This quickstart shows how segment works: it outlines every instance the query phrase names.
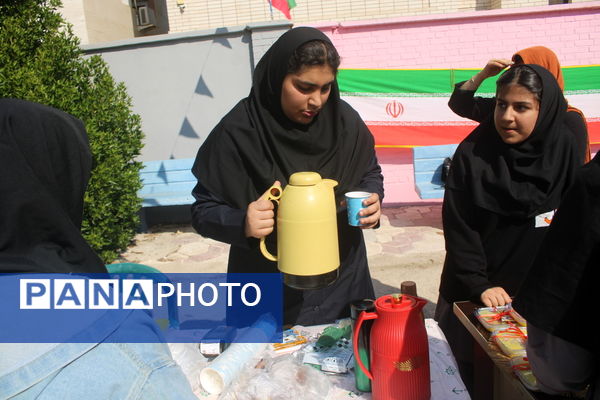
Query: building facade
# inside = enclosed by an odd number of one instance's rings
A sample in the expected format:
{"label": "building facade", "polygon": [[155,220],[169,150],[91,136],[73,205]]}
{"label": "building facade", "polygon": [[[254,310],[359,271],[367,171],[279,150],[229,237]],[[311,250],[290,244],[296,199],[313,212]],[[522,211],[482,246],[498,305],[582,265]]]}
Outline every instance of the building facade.
{"label": "building facade", "polygon": [[[285,16],[278,10],[270,6],[269,0],[63,0],[62,15],[74,26],[74,31],[83,44],[93,44],[168,33],[176,33],[236,26],[242,26],[284,20]],[[558,4],[589,2],[593,0],[296,0],[296,5],[291,12],[293,25],[313,25],[332,21],[337,22],[356,21],[429,15],[437,14],[448,15],[464,12],[544,6]]]}
{"label": "building facade", "polygon": [[124,40],[142,36],[165,34],[169,32],[167,5],[167,0],[62,0],[62,7],[60,11],[64,18],[72,25],[74,33],[80,40],[82,44],[102,43],[120,40]]}
{"label": "building facade", "polygon": [[[543,6],[553,4],[576,3],[590,0],[296,0],[296,7],[291,10],[292,20],[295,25],[311,25],[325,21],[333,21],[337,22],[401,17],[432,14],[451,14],[451,13],[510,8]],[[286,18],[279,10],[270,7],[268,0],[168,0],[167,5],[170,32],[180,32],[201,29],[249,24]]]}

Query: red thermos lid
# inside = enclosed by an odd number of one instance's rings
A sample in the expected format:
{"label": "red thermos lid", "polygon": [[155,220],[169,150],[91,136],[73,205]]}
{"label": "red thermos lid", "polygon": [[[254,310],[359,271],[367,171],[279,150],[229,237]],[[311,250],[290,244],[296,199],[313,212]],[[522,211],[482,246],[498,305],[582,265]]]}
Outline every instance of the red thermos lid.
{"label": "red thermos lid", "polygon": [[384,311],[394,312],[409,311],[417,306],[417,301],[414,297],[407,295],[401,295],[397,296],[391,295],[380,296],[376,301],[376,307],[378,311]]}

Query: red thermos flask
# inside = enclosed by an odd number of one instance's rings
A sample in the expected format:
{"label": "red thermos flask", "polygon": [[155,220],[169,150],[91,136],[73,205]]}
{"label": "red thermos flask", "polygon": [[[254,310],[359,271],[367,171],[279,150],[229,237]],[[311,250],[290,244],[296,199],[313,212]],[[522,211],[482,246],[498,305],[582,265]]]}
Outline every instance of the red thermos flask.
{"label": "red thermos flask", "polygon": [[[372,381],[372,400],[429,400],[431,395],[429,355],[427,333],[420,313],[427,301],[417,297],[406,295],[396,298],[390,295],[386,295],[377,299],[375,303],[375,312],[361,312],[356,323],[356,327],[353,337],[354,354],[356,360],[363,371]],[[358,355],[358,348],[357,344],[359,332],[364,320],[374,320],[371,330],[370,343],[370,361],[371,371],[367,370]]]}

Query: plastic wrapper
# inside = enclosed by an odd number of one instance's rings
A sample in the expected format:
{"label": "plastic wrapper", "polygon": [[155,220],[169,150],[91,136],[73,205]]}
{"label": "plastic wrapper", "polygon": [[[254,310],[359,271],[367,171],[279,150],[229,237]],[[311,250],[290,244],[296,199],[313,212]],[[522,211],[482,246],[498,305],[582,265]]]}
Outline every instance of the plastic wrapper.
{"label": "plastic wrapper", "polygon": [[526,349],[527,331],[526,327],[513,325],[504,329],[499,329],[493,332],[491,336],[492,340],[496,343],[502,352],[509,357],[524,356],[526,355]]}
{"label": "plastic wrapper", "polygon": [[527,324],[526,320],[515,310],[511,307],[509,311],[511,317],[521,326],[526,326]]}
{"label": "plastic wrapper", "polygon": [[281,343],[275,343],[271,344],[272,349],[277,353],[281,354],[288,353],[298,350],[301,346],[307,342],[307,339],[303,336],[296,330],[292,329],[287,330],[283,331],[283,339]]}
{"label": "plastic wrapper", "polygon": [[326,399],[330,388],[330,382],[324,374],[309,366],[301,364],[293,355],[284,355],[279,357],[264,360],[264,368],[256,368],[248,370],[219,397],[220,400],[310,400]]}
{"label": "plastic wrapper", "polygon": [[510,315],[511,306],[501,306],[499,307],[491,307],[479,308],[475,310],[475,315],[478,320],[488,331],[493,332],[499,329],[505,329],[517,323]]}
{"label": "plastic wrapper", "polygon": [[517,356],[510,359],[510,363],[513,370],[516,375],[526,388],[533,391],[538,391],[539,389],[536,378],[531,370],[527,357],[523,356]]}
{"label": "plastic wrapper", "polygon": [[341,373],[345,373],[353,367],[353,352],[351,340],[341,337],[334,345],[326,347],[317,345],[309,345],[304,348],[303,364],[308,364],[324,372]]}

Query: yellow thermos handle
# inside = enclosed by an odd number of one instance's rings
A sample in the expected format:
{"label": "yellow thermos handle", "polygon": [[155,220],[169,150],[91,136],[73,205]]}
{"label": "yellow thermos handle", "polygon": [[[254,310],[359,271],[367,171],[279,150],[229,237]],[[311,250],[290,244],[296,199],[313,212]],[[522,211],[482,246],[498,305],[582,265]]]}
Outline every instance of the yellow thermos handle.
{"label": "yellow thermos handle", "polygon": [[[281,197],[282,191],[281,187],[273,185],[268,191],[266,199],[271,201],[275,201],[279,206],[279,198]],[[266,236],[261,238],[259,248],[264,257],[271,261],[277,261],[277,257],[273,255],[267,250],[265,242]]]}

